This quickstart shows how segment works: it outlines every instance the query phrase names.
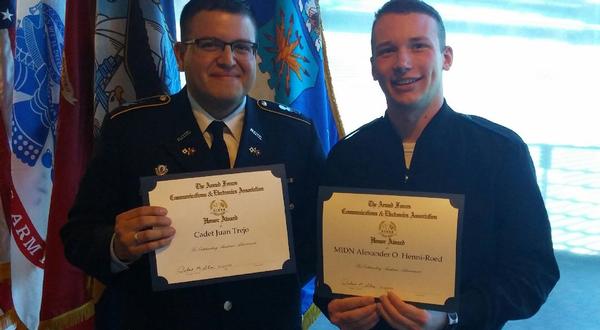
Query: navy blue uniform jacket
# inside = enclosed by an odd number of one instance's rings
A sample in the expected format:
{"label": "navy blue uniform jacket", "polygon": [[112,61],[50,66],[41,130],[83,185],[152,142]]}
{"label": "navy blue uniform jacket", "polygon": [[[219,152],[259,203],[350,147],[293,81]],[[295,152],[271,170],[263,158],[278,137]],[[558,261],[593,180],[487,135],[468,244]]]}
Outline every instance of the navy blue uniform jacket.
{"label": "navy blue uniform jacket", "polygon": [[[526,144],[512,131],[482,118],[456,113],[445,103],[417,140],[409,171],[405,166],[402,138],[396,132],[387,117],[377,119],[359,129],[335,146],[329,155],[324,176],[324,185],[426,192],[461,194],[465,195],[465,209],[462,227],[461,258],[459,265],[460,286],[459,329],[500,329],[507,320],[528,318],[538,310],[559,278],[559,272],[554,256],[547,213],[537,184],[533,165]],[[323,311],[327,311],[327,300],[317,298],[316,302]],[[387,329],[382,320],[377,328]]]}
{"label": "navy blue uniform jacket", "polygon": [[[131,106],[106,119],[97,151],[83,179],[74,205],[69,215],[69,221],[61,231],[67,257],[70,262],[107,284],[107,288],[103,301],[110,312],[110,327],[133,329],[296,329],[300,328],[299,279],[296,275],[277,276],[159,292],[152,292],[148,257],[144,256],[129,266],[128,270],[115,274],[110,270],[111,259],[109,250],[116,214],[142,205],[139,189],[139,177],[154,176],[157,165],[166,165],[169,174],[217,169],[209,155],[209,149],[197,125],[185,89],[172,97],[163,96]],[[247,98],[243,131],[235,164],[235,168],[283,163],[288,177],[288,188],[293,227],[295,248],[300,278],[303,282],[314,274],[315,257],[315,206],[319,169],[323,166],[324,158],[320,143],[312,124],[295,113],[279,109],[278,104]],[[197,151],[191,155],[182,151],[191,146]],[[231,309],[225,310],[225,301]]]}

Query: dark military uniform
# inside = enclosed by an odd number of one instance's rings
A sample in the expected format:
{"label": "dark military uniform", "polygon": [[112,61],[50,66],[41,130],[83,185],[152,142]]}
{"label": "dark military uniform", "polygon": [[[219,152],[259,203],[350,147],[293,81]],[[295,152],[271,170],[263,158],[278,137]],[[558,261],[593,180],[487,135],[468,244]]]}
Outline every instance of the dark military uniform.
{"label": "dark military uniform", "polygon": [[[185,89],[172,97],[162,96],[146,100],[121,110],[106,120],[97,152],[84,177],[74,206],[69,215],[69,221],[61,231],[67,257],[71,262],[108,285],[104,299],[112,314],[114,327],[132,329],[294,329],[300,328],[300,287],[297,275],[284,275],[158,292],[151,290],[149,263],[147,255],[130,265],[128,269],[117,274],[111,272],[110,244],[117,214],[142,205],[139,189],[139,179],[167,169],[169,174],[217,169],[209,153],[209,149],[193,115]],[[324,156],[314,128],[309,121],[277,104],[247,98],[243,130],[235,164],[235,168],[283,163],[288,177],[289,200],[293,226],[295,248],[300,278],[304,281],[314,274],[315,238],[315,203],[319,169],[323,166]]]}

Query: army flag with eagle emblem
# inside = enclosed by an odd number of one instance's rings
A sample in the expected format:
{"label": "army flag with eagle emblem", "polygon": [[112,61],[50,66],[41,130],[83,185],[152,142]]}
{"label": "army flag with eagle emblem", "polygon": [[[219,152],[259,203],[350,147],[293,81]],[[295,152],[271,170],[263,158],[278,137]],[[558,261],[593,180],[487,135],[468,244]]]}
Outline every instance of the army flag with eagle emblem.
{"label": "army flag with eagle emblem", "polygon": [[8,223],[11,230],[10,249],[10,259],[12,300],[16,314],[26,327],[32,329],[38,328],[42,301],[47,242],[48,216],[51,197],[59,95],[64,34],[65,2],[59,1],[22,0],[18,2],[13,18],[16,22],[14,61],[14,75],[12,95],[11,113],[7,129],[8,141],[11,151],[10,156],[11,176],[10,207]]}

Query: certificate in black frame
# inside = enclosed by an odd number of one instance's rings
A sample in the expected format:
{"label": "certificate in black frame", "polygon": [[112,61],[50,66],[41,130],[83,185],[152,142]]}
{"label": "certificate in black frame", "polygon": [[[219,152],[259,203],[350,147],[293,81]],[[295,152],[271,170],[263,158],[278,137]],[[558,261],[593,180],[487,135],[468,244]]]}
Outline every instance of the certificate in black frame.
{"label": "certificate in black frame", "polygon": [[319,283],[314,294],[320,297],[334,299],[348,297],[351,295],[332,292],[330,286],[326,283],[324,278],[323,253],[323,203],[331,198],[334,193],[343,193],[396,196],[427,197],[448,199],[451,205],[458,209],[456,244],[456,261],[454,291],[454,296],[448,297],[443,305],[432,304],[415,301],[406,301],[406,302],[423,309],[436,310],[446,312],[457,312],[459,307],[460,298],[459,294],[460,290],[460,267],[461,251],[460,246],[462,230],[462,221],[464,213],[464,195],[407,191],[343,187],[321,186],[319,188],[317,212],[317,229],[318,255],[317,274]]}
{"label": "certificate in black frame", "polygon": [[149,200],[149,192],[155,189],[158,182],[162,181],[223,175],[231,174],[270,171],[274,177],[280,180],[283,194],[282,201],[284,207],[287,232],[288,247],[290,259],[284,262],[279,270],[275,270],[222,277],[173,283],[169,283],[164,277],[159,276],[155,250],[149,253],[149,259],[152,287],[154,291],[161,291],[196,286],[206,285],[250,279],[292,273],[296,272],[296,263],[294,247],[293,232],[290,213],[286,171],[284,164],[274,164],[271,165],[208,171],[182,173],[160,176],[144,177],[140,178],[140,192],[144,205],[150,205]]}

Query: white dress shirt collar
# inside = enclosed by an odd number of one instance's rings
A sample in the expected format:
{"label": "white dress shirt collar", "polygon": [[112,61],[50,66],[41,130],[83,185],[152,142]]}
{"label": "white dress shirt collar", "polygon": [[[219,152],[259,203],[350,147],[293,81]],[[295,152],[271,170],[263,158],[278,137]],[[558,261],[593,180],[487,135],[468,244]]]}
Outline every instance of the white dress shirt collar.
{"label": "white dress shirt collar", "polygon": [[[227,116],[222,119],[228,130],[239,146],[243,127],[245,111],[246,98],[244,98],[239,106]],[[208,127],[212,121],[217,120],[198,104],[188,91],[188,97],[195,118],[203,135],[205,134]]]}

